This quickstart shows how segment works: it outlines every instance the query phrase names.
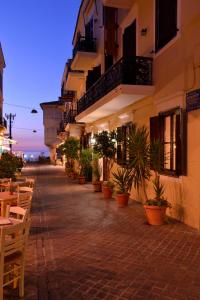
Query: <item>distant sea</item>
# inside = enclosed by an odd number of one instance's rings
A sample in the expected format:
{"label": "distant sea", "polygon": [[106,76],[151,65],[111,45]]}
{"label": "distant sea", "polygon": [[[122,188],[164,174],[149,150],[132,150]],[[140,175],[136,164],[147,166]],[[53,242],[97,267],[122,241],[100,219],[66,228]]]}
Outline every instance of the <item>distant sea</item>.
{"label": "distant sea", "polygon": [[39,156],[49,157],[49,152],[47,151],[25,151],[23,152],[24,154],[24,159],[27,161],[37,161]]}

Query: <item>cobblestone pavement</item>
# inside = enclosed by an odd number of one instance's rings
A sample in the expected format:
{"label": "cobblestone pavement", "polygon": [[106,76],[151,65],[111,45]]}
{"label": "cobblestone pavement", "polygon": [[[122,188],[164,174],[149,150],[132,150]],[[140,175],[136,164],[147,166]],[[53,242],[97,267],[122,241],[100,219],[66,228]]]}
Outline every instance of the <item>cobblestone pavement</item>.
{"label": "cobblestone pavement", "polygon": [[[25,282],[25,299],[34,300],[84,300],[112,299],[121,300],[129,299],[140,300],[195,300],[200,299],[200,233],[178,222],[171,222],[167,225],[156,227],[150,226],[145,223],[144,213],[141,205],[132,203],[126,208],[118,209],[114,200],[108,201],[103,200],[101,193],[93,193],[91,184],[80,186],[76,182],[67,180],[61,167],[47,166],[40,166],[26,169],[26,173],[36,176],[36,191],[34,195],[32,214],[32,228],[28,247]],[[17,294],[15,290],[12,295],[9,293],[6,299],[17,299]]]}

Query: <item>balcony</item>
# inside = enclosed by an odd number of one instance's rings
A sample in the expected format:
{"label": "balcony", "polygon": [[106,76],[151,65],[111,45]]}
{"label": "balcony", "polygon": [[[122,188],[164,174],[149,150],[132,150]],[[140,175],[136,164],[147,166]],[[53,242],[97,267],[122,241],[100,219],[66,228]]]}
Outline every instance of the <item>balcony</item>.
{"label": "balcony", "polygon": [[77,110],[74,110],[70,109],[66,114],[65,118],[64,120],[65,124],[72,124],[76,123],[75,117],[77,116]]}
{"label": "balcony", "polygon": [[103,0],[103,5],[106,6],[117,8],[128,9],[130,9],[134,2],[133,0]]}
{"label": "balcony", "polygon": [[62,87],[61,92],[61,97],[59,97],[59,100],[65,102],[72,102],[74,99],[76,94],[75,91],[71,90],[65,90],[64,87]]}
{"label": "balcony", "polygon": [[77,91],[82,83],[83,83],[85,79],[84,72],[85,71],[79,70],[73,70],[70,68],[67,73],[66,78],[65,88],[68,90],[70,90]]}
{"label": "balcony", "polygon": [[126,59],[122,58],[102,75],[99,80],[95,83],[77,103],[77,108],[78,114],[75,121],[82,122],[92,122],[118,112],[129,105],[134,103],[139,100],[153,94],[154,90],[154,86],[152,84],[152,58],[142,57],[135,57]]}
{"label": "balcony", "polygon": [[71,68],[74,70],[87,70],[91,69],[93,64],[94,64],[94,61],[97,57],[98,56],[96,48],[96,39],[88,38],[81,36],[78,39],[76,44],[73,50],[73,59],[71,63]]}

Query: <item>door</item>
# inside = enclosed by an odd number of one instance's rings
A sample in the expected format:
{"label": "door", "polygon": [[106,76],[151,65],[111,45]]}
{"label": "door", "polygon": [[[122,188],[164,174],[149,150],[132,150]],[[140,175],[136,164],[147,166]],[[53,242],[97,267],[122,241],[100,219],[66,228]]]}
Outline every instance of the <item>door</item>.
{"label": "door", "polygon": [[123,83],[126,84],[135,84],[136,82],[136,21],[135,21],[125,29],[123,36],[123,56],[124,60],[123,67]]}
{"label": "door", "polygon": [[136,56],[136,21],[135,21],[125,29],[123,36],[123,57],[128,58],[126,57],[131,57]]}

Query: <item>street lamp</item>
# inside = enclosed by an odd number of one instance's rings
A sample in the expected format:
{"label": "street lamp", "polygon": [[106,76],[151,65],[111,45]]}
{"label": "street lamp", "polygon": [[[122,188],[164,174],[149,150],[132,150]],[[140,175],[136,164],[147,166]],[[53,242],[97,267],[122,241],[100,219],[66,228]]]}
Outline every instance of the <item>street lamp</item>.
{"label": "street lamp", "polygon": [[[11,114],[5,114],[6,119],[9,121],[9,139],[12,140],[12,127],[14,119],[16,116],[16,114],[9,113]],[[12,151],[12,143],[9,144],[10,150],[11,153]]]}

